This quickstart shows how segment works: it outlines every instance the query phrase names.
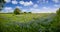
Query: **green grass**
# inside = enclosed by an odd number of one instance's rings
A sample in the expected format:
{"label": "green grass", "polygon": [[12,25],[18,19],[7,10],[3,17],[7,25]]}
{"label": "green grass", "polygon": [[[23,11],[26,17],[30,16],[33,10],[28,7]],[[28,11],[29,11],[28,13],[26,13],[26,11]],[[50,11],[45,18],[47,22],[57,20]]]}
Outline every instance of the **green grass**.
{"label": "green grass", "polygon": [[[40,32],[41,30],[42,32],[52,32],[56,30],[52,30],[52,28],[54,29],[56,29],[54,28],[55,26],[51,25],[52,22],[54,25],[55,23],[53,23],[55,21],[53,20],[54,18],[53,18],[56,14],[49,14],[49,13],[40,13],[40,14],[20,14],[20,15],[13,15],[13,14],[0,14],[0,32]],[[53,27],[51,28],[51,27]],[[52,20],[53,20],[53,21]],[[50,30],[51,29],[51,30]]]}
{"label": "green grass", "polygon": [[47,17],[47,16],[51,14],[44,13],[46,14],[42,13],[40,14],[23,14],[19,15],[7,14],[0,14],[0,16],[7,19],[11,21],[23,22],[28,22],[33,20],[37,18]]}

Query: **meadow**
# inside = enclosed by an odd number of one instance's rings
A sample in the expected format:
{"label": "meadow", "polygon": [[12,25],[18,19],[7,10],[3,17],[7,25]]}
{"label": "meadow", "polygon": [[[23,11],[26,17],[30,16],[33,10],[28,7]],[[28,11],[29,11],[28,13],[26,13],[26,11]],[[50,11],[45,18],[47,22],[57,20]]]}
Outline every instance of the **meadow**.
{"label": "meadow", "polygon": [[0,16],[8,20],[12,21],[23,22],[28,22],[38,18],[43,18],[41,17],[45,18],[51,14],[45,13],[34,13],[32,14],[22,14],[18,15],[10,14],[0,14]]}
{"label": "meadow", "polygon": [[[55,16],[57,15],[55,13],[32,13],[32,14],[20,14],[20,15],[14,15],[14,14],[4,14],[4,13],[2,14],[2,13],[0,14],[0,32],[55,32],[55,30],[52,30],[55,29],[55,28],[52,27],[56,27],[52,25],[56,24],[56,22],[55,23],[53,23],[54,22]],[[52,23],[53,23],[53,24]],[[52,28],[53,28],[53,29]]]}

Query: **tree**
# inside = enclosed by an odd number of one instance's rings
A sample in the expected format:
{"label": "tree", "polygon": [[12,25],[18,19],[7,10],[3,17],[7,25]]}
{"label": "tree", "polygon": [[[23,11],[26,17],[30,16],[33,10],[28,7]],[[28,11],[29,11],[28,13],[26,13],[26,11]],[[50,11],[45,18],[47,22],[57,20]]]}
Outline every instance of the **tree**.
{"label": "tree", "polygon": [[57,15],[60,15],[60,8],[56,11]]}
{"label": "tree", "polygon": [[27,12],[30,13],[32,12]]}
{"label": "tree", "polygon": [[27,12],[24,12],[25,15]]}
{"label": "tree", "polygon": [[21,10],[18,8],[17,7],[14,11],[14,13],[15,15],[20,14]]}
{"label": "tree", "polygon": [[0,12],[4,6],[5,2],[4,0],[0,0]]}

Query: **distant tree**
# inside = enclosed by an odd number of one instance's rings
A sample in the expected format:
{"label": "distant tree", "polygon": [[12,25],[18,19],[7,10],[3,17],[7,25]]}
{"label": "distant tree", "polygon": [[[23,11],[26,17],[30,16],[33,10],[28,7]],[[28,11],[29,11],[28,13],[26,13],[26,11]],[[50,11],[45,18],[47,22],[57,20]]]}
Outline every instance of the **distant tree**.
{"label": "distant tree", "polygon": [[60,15],[60,8],[56,11],[57,15]]}
{"label": "distant tree", "polygon": [[15,15],[20,14],[21,10],[18,8],[17,7],[14,11],[14,13]]}
{"label": "distant tree", "polygon": [[5,2],[4,0],[0,0],[0,12],[4,6]]}
{"label": "distant tree", "polygon": [[32,12],[27,12],[30,13]]}
{"label": "distant tree", "polygon": [[25,15],[27,12],[24,12]]}

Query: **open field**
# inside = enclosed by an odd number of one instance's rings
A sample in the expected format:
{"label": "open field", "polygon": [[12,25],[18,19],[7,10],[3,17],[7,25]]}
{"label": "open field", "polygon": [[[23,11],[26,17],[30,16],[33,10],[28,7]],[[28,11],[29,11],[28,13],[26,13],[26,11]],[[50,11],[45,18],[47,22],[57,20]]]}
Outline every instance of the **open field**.
{"label": "open field", "polygon": [[39,18],[43,18],[41,17],[45,18],[51,14],[45,13],[46,14],[42,13],[40,14],[23,14],[19,15],[7,14],[0,14],[0,16],[8,20],[12,21],[23,22],[34,21],[32,20]]}
{"label": "open field", "polygon": [[[58,27],[57,26],[58,24],[56,23],[57,19],[55,19],[56,17],[55,16],[57,15],[53,13],[50,14],[50,13],[40,13],[40,14],[20,14],[20,15],[13,15],[13,14],[0,14],[0,30],[1,32],[54,32],[58,30],[54,30],[54,29],[58,29]],[[60,21],[58,20],[58,21]],[[60,23],[60,22],[59,22]],[[55,27],[55,28],[54,28]],[[53,29],[53,30],[52,30]]]}

